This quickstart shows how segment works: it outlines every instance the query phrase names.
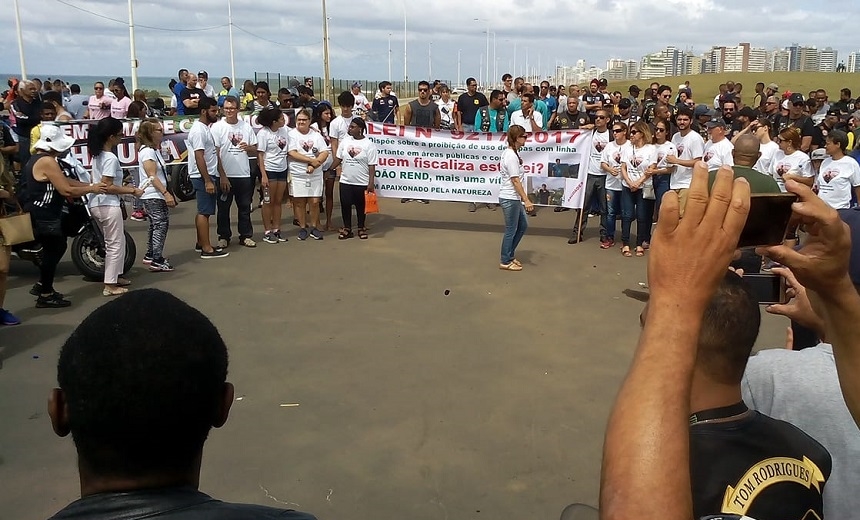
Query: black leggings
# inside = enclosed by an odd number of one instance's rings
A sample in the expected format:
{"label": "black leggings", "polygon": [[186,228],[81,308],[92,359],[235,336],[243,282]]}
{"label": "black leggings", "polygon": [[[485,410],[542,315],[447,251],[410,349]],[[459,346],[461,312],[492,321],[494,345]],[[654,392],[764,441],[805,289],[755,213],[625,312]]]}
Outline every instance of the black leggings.
{"label": "black leggings", "polygon": [[64,236],[51,235],[49,236],[35,236],[36,240],[38,240],[42,247],[42,257],[40,265],[40,272],[41,294],[49,294],[54,292],[53,284],[57,266],[67,250],[67,238]]}
{"label": "black leggings", "polygon": [[345,228],[352,229],[352,208],[355,207],[359,229],[365,228],[365,222],[366,218],[365,209],[365,196],[366,186],[362,185],[353,185],[340,183],[340,195],[342,212],[342,216]]}

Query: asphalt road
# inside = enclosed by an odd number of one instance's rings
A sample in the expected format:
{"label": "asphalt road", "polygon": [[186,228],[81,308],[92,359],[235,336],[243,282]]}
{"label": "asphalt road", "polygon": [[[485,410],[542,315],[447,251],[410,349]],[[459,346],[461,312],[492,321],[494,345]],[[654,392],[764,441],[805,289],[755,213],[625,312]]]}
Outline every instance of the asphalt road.
{"label": "asphalt road", "polygon": [[[638,333],[646,260],[599,249],[593,225],[581,245],[566,244],[574,213],[543,210],[531,222],[518,254],[526,268],[520,273],[497,269],[503,222],[501,211],[466,212],[466,204],[434,202],[428,205],[381,200],[382,214],[370,217],[371,239],[339,241],[331,233],[321,242],[298,242],[290,225],[287,243],[245,250],[232,245],[230,258],[204,261],[193,253],[193,203],[186,203],[173,214],[166,252],[177,269],[172,273],[149,273],[139,265],[130,273],[135,287],[156,287],[173,292],[211,317],[230,347],[230,378],[238,395],[228,424],[211,434],[205,450],[201,489],[221,499],[298,508],[321,518],[443,519],[492,518],[555,518],[572,501],[596,504],[603,433],[611,402],[628,365]],[[54,437],[45,411],[48,392],[56,383],[56,358],[62,342],[87,314],[102,303],[101,284],[82,280],[67,257],[60,266],[57,287],[74,302],[67,310],[35,309],[27,291],[37,275],[34,266],[13,259],[7,306],[25,321],[21,326],[0,329],[0,519],[46,518],[79,495],[72,440]],[[758,344],[775,347],[784,343],[785,320],[766,315]],[[126,223],[143,254],[146,224]]]}

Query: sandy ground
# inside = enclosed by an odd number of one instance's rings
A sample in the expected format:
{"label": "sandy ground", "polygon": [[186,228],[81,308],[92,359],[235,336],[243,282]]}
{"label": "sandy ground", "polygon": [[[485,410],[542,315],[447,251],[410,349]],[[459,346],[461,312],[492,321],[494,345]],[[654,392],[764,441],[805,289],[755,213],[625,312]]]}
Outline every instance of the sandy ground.
{"label": "sandy ground", "polygon": [[[304,509],[322,518],[444,519],[485,518],[555,518],[571,502],[596,503],[602,442],[609,407],[630,360],[637,336],[646,261],[598,249],[595,226],[589,227],[583,245],[566,244],[574,212],[555,213],[545,208],[534,218],[518,254],[526,269],[518,273],[497,270],[502,224],[501,210],[467,213],[465,204],[434,202],[429,205],[382,200],[382,214],[370,217],[371,239],[339,241],[331,233],[321,242],[299,242],[289,224],[289,243],[248,249],[232,246],[230,258],[202,262],[193,252],[193,203],[186,203],[174,213],[166,251],[177,269],[174,273],[148,273],[138,265],[131,274],[135,287],[156,287],[172,292],[202,310],[217,325],[231,350],[230,376],[238,392],[229,423],[211,434],[205,450],[201,489],[221,499]],[[0,329],[0,517],[12,519],[46,518],[79,495],[72,440],[55,438],[44,409],[48,391],[55,383],[59,346],[82,318],[103,302],[101,284],[83,281],[67,257],[61,265],[57,287],[75,302],[66,310],[36,310],[27,291],[37,274],[33,265],[13,260],[7,305],[26,322],[18,327]],[[766,315],[759,341],[763,347],[783,344],[785,320]],[[142,256],[146,224],[127,222]]]}

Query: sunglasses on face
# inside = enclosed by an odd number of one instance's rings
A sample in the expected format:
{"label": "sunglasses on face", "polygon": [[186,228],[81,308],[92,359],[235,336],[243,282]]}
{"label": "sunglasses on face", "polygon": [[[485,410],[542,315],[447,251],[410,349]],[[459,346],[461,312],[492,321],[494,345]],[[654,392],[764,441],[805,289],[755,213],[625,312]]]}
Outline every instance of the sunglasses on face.
{"label": "sunglasses on face", "polygon": [[622,133],[626,131],[622,129],[612,129],[613,133]]}
{"label": "sunglasses on face", "polygon": [[659,132],[658,133],[662,132],[666,132],[666,129],[664,128],[657,127],[656,129],[655,127],[655,132]]}
{"label": "sunglasses on face", "polygon": [[430,90],[426,88],[419,88],[418,91],[421,92],[427,92]]}
{"label": "sunglasses on face", "polygon": [[632,130],[629,132],[631,136],[632,135],[640,134],[641,132],[637,130]]}
{"label": "sunglasses on face", "polygon": [[793,103],[792,105],[795,107],[804,107],[805,105],[805,103],[801,102],[799,103]]}
{"label": "sunglasses on face", "polygon": [[605,119],[608,117],[604,116],[599,115],[595,116],[595,119]]}

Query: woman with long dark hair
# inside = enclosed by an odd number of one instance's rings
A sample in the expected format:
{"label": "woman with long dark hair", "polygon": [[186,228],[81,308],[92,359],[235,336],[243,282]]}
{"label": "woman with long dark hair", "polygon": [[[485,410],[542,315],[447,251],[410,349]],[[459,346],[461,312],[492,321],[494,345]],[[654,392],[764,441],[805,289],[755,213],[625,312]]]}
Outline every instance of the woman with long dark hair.
{"label": "woman with long dark hair", "polygon": [[332,169],[342,166],[341,178],[339,188],[342,210],[343,226],[339,231],[338,239],[351,239],[354,235],[352,229],[352,209],[355,208],[358,230],[357,234],[360,239],[367,239],[365,204],[365,192],[374,192],[375,171],[378,157],[378,151],[376,145],[369,139],[365,138],[366,124],[364,120],[358,117],[352,119],[348,127],[348,136],[339,143],[337,156],[332,163]]}
{"label": "woman with long dark hair", "polygon": [[116,99],[111,102],[111,117],[118,119],[123,119],[127,117],[128,110],[132,100],[129,95],[129,93],[125,86],[124,81],[120,76],[113,81],[113,84],[110,88],[111,92],[115,95]]}
{"label": "woman with long dark hair", "polygon": [[521,271],[523,267],[521,262],[515,258],[516,249],[528,226],[526,212],[532,212],[535,206],[528,197],[523,186],[524,171],[523,162],[517,151],[525,144],[527,136],[526,129],[519,125],[510,125],[507,136],[507,148],[503,153],[500,161],[501,185],[499,192],[499,203],[503,211],[505,222],[505,229],[501,246],[500,269],[511,271]]}
{"label": "woman with long dark hair", "polygon": [[268,83],[264,81],[260,81],[255,85],[254,90],[255,97],[253,101],[250,105],[253,114],[259,114],[266,108],[277,108],[276,104],[271,99],[271,92]]}
{"label": "woman with long dark hair", "polygon": [[280,228],[283,200],[287,191],[288,154],[290,141],[284,115],[280,110],[268,106],[260,112],[257,121],[262,127],[257,135],[258,164],[261,174],[261,187],[269,192],[269,202],[264,202],[262,209],[264,232],[263,240],[267,243],[274,244],[287,241],[286,237],[281,236]]}
{"label": "woman with long dark hair", "polygon": [[332,168],[333,160],[330,133],[330,124],[334,116],[333,110],[331,106],[328,102],[321,102],[314,110],[313,121],[311,129],[320,133],[327,145],[328,157],[322,166],[324,179],[324,208],[326,219],[323,231],[334,231],[331,221],[334,201],[334,188],[337,176],[336,169]]}
{"label": "woman with long dark hair", "polygon": [[142,195],[143,191],[131,186],[123,186],[123,173],[119,160],[112,150],[121,142],[123,135],[123,123],[112,117],[106,117],[90,127],[88,135],[88,148],[92,158],[92,182],[107,185],[106,194],[90,196],[87,202],[90,212],[105,238],[105,267],[103,296],[113,296],[127,293],[126,286],[130,285],[130,281],[121,277],[124,266],[126,245],[120,195],[125,194]]}

